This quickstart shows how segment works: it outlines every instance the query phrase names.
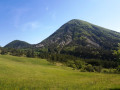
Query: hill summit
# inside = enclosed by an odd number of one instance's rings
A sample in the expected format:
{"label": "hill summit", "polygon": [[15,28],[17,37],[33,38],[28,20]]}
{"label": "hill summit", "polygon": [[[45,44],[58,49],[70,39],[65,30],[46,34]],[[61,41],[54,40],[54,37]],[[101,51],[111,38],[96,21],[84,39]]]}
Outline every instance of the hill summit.
{"label": "hill summit", "polygon": [[110,50],[117,46],[120,41],[120,33],[104,28],[90,23],[88,22],[76,19],[72,19],[74,20],[71,20],[60,27],[59,29],[46,39],[44,40],[40,43],[35,46],[38,47],[48,47],[59,48],[61,49],[67,47],[77,47],[81,46],[82,47],[86,47],[101,48]]}
{"label": "hill summit", "polygon": [[31,44],[27,43],[28,42],[17,40],[15,40],[9,43],[5,46],[3,47],[8,48],[15,48],[16,49],[27,48],[31,47]]}

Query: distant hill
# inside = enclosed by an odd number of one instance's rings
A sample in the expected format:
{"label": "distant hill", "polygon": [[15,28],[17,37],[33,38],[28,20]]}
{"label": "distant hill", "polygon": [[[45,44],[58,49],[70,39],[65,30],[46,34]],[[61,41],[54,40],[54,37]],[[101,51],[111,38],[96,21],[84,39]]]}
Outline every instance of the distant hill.
{"label": "distant hill", "polygon": [[24,41],[16,40],[13,41],[9,43],[5,46],[3,47],[8,48],[13,48],[17,49],[26,48],[30,48],[32,45]]}
{"label": "distant hill", "polygon": [[48,47],[46,48],[50,47],[59,49],[68,48],[73,49],[71,48],[76,48],[80,46],[81,47],[86,47],[101,48],[106,50],[110,50],[113,49],[118,46],[118,44],[120,41],[120,33],[104,28],[87,22],[85,21],[80,20],[76,19],[74,19],[70,21],[61,26],[59,29],[46,39],[44,40],[40,43],[35,46],[38,47]]}

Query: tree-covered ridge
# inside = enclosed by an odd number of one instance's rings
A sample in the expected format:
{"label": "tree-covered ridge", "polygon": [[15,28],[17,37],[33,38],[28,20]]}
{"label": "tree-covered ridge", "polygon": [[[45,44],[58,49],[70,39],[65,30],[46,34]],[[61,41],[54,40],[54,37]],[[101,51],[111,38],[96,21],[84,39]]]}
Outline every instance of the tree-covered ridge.
{"label": "tree-covered ridge", "polygon": [[[120,33],[107,29],[104,28],[87,22],[85,21],[80,20],[76,19],[74,19],[70,21],[61,26],[58,30],[46,39],[44,40],[40,43],[35,45],[31,45],[23,41],[16,40],[12,42],[5,46],[6,48],[23,49],[27,48],[31,48],[33,49],[31,52],[32,54],[35,49],[38,50],[39,50],[39,52],[51,53],[58,54],[65,54],[86,59],[96,59],[109,60],[113,60],[117,59],[113,56],[113,50],[116,50],[120,41]],[[28,56],[30,56],[29,54]],[[35,48],[36,47],[38,48]]]}
{"label": "tree-covered ridge", "polygon": [[32,45],[24,41],[16,40],[15,40],[11,42],[6,45],[5,48],[12,48],[19,49],[26,48],[30,48]]}
{"label": "tree-covered ridge", "polygon": [[35,46],[38,47],[54,47],[58,49],[69,47],[74,48],[72,47],[77,47],[81,46],[86,47],[93,47],[98,48],[109,49],[109,50],[113,49],[117,46],[120,41],[120,33],[107,29],[104,28],[87,22],[85,21],[80,20],[76,19],[73,19],[62,26],[54,33],[46,39],[40,43]]}

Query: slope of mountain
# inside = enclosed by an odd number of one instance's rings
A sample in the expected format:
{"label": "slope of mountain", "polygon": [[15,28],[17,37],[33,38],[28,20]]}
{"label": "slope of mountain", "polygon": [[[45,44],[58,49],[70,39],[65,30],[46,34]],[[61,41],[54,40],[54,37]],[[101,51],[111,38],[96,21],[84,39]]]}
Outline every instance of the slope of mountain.
{"label": "slope of mountain", "polygon": [[9,43],[5,46],[3,47],[8,48],[13,48],[17,49],[24,48],[30,48],[31,46],[31,44],[27,43],[28,42],[17,40],[15,40]]}
{"label": "slope of mountain", "polygon": [[73,47],[80,47],[78,46],[85,47],[102,48],[108,50],[114,49],[114,48],[118,46],[118,44],[120,41],[120,33],[107,29],[104,28],[87,22],[85,21],[80,20],[76,19],[73,19],[62,26],[55,32],[50,36],[46,39],[40,43],[35,46],[38,47],[50,47],[63,49],[62,48],[68,47],[72,48]]}

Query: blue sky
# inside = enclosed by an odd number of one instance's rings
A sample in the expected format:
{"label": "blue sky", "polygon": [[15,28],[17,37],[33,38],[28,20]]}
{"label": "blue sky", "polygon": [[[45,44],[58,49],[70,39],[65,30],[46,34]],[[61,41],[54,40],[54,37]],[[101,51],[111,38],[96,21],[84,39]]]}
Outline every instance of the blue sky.
{"label": "blue sky", "polygon": [[32,44],[35,44],[40,42],[46,38],[54,32],[62,25],[68,21],[72,19],[79,19],[84,20],[103,27],[120,32],[120,0],[0,0],[0,45],[3,46],[10,42],[14,40],[22,40]]}

